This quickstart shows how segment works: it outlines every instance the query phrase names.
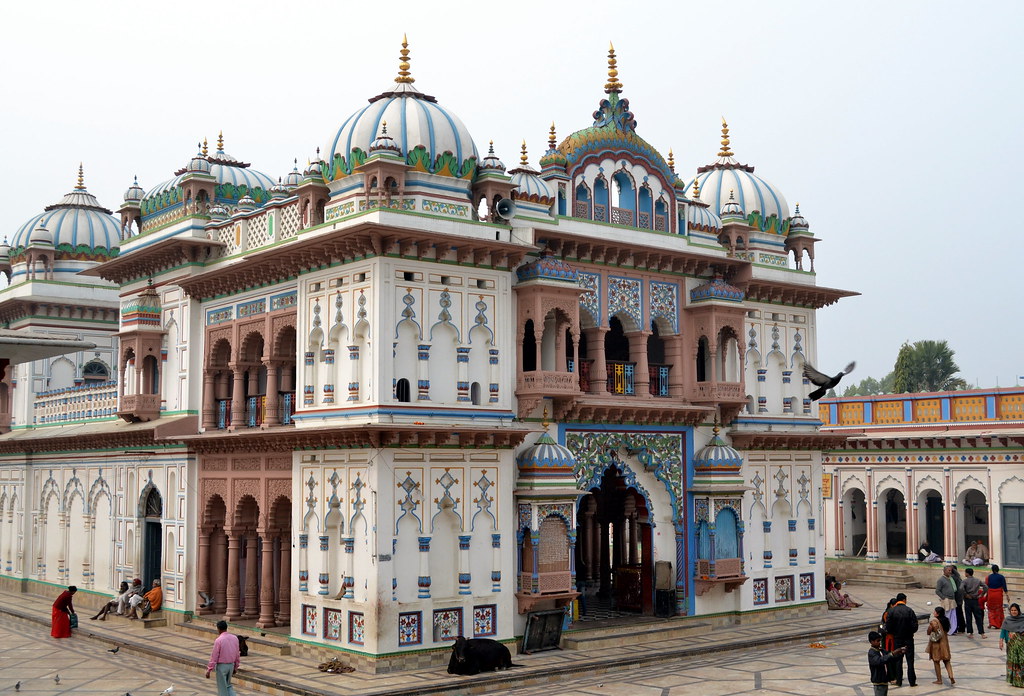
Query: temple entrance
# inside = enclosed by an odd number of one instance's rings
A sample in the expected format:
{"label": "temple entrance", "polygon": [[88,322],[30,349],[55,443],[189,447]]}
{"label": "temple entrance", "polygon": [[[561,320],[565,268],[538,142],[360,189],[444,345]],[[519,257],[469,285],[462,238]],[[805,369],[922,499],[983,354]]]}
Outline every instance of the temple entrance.
{"label": "temple entrance", "polygon": [[884,530],[879,536],[879,558],[906,559],[907,507],[903,493],[895,489],[887,489],[882,495],[881,500],[880,519],[879,529]]}
{"label": "temple entrance", "polygon": [[152,585],[152,581],[161,577],[162,549],[162,497],[154,486],[145,495],[142,507],[143,545],[142,576],[143,586],[148,590]]}
{"label": "temple entrance", "polygon": [[629,487],[617,469],[611,467],[603,474],[599,488],[594,488],[580,500],[578,518],[582,523],[583,539],[577,544],[576,555],[578,583],[583,594],[587,615],[603,614],[609,618],[624,612],[650,615],[654,613],[653,565],[653,544],[650,512],[644,499],[635,488]]}
{"label": "temple entrance", "polygon": [[920,528],[924,530],[924,539],[928,541],[932,552],[943,558],[946,552],[945,548],[943,502],[942,498],[938,491],[932,490],[926,490],[919,498],[923,516],[923,523]]}

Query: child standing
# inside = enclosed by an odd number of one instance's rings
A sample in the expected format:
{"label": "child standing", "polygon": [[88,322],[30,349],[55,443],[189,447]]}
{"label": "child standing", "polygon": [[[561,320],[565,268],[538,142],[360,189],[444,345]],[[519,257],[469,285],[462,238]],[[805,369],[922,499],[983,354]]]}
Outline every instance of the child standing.
{"label": "child standing", "polygon": [[936,607],[927,629],[927,633],[929,637],[927,652],[933,663],[937,679],[932,683],[939,685],[943,684],[941,669],[941,664],[945,665],[951,685],[955,684],[951,663],[951,656],[949,647],[948,636],[951,626],[945,611],[942,607]]}
{"label": "child standing", "polygon": [[871,631],[868,635],[868,639],[871,646],[868,652],[868,660],[871,680],[874,690],[874,696],[888,696],[889,684],[889,677],[886,664],[891,660],[898,659],[906,652],[906,648],[902,647],[889,652],[883,650],[881,645],[882,637],[878,631]]}

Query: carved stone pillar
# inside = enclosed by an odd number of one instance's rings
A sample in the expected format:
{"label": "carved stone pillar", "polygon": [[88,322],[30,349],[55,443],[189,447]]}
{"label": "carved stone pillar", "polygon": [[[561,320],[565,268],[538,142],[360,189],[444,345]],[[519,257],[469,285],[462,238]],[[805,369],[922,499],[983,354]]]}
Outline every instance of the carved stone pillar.
{"label": "carved stone pillar", "polygon": [[204,373],[203,382],[202,428],[206,429],[212,429],[216,428],[217,421],[216,414],[216,400],[214,376],[213,372],[208,369]]}
{"label": "carved stone pillar", "polygon": [[280,412],[281,404],[279,379],[280,369],[277,364],[269,361],[265,361],[267,372],[267,386],[266,409],[264,416],[264,425],[271,426],[279,425],[282,421]]}
{"label": "carved stone pillar", "polygon": [[235,529],[226,530],[227,536],[227,576],[226,599],[227,605],[224,618],[229,621],[236,620],[242,616],[240,605],[240,548],[241,538]]}
{"label": "carved stone pillar", "polygon": [[259,580],[258,571],[259,567],[258,556],[258,537],[254,529],[246,532],[246,563],[244,605],[241,618],[252,619],[259,617],[258,603],[259,599]]}
{"label": "carved stone pillar", "polygon": [[236,363],[231,366],[233,378],[232,381],[232,398],[231,409],[232,429],[242,428],[246,426],[245,417],[245,368]]}
{"label": "carved stone pillar", "polygon": [[286,625],[290,624],[291,554],[290,534],[285,533],[280,536],[279,543],[280,558],[279,563],[280,568],[278,586],[279,595],[278,602],[278,611],[275,618],[278,625]]}
{"label": "carved stone pillar", "polygon": [[273,563],[274,549],[274,541],[264,531],[261,535],[262,541],[262,557],[261,582],[259,591],[260,599],[260,613],[257,626],[263,628],[276,626],[275,617],[275,604]]}
{"label": "carved stone pillar", "polygon": [[626,334],[630,348],[630,357],[636,363],[634,377],[635,395],[642,398],[650,398],[650,371],[648,359],[648,338],[652,335],[650,331],[637,331]]}
{"label": "carved stone pillar", "polygon": [[608,329],[604,327],[592,327],[584,330],[587,340],[588,352],[593,354],[593,362],[590,373],[590,393],[607,393],[607,368],[605,346],[605,339]]}
{"label": "carved stone pillar", "polygon": [[[204,593],[209,596],[211,594],[210,585],[210,539],[211,529],[200,526],[198,538],[197,579],[197,593]],[[213,607],[198,608],[197,614],[209,614],[213,612]]]}

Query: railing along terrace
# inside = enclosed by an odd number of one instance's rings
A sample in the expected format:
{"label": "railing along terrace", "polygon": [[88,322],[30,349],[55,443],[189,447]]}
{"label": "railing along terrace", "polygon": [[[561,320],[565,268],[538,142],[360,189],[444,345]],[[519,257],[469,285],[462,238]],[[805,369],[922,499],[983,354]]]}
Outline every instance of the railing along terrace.
{"label": "railing along terrace", "polygon": [[[268,411],[266,394],[246,397],[243,422],[247,428],[261,427],[267,420]],[[295,407],[295,398],[293,392],[279,392],[278,412],[280,424],[287,425],[292,424]],[[222,399],[216,401],[216,415],[217,429],[226,429],[232,427],[232,399]]]}
{"label": "railing along terrace", "polygon": [[607,391],[613,394],[630,395],[635,395],[635,386],[634,382],[635,374],[635,362],[609,361],[606,364],[607,376]]}
{"label": "railing along terrace", "polygon": [[68,422],[88,419],[114,417],[117,412],[117,381],[108,381],[39,392],[36,396],[33,408],[33,424],[41,425]]}
{"label": "railing along terrace", "polygon": [[672,365],[656,364],[649,364],[650,374],[650,392],[652,396],[661,397],[669,397],[669,373]]}

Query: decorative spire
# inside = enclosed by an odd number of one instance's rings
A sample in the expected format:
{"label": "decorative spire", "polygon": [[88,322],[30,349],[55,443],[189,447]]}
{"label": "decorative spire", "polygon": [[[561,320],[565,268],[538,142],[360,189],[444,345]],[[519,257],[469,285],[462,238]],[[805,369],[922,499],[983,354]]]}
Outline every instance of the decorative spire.
{"label": "decorative spire", "polygon": [[222,154],[224,151],[224,144],[223,131],[221,130],[218,135],[217,152]]}
{"label": "decorative spire", "polygon": [[400,52],[400,56],[399,73],[394,82],[401,84],[410,84],[415,82],[415,79],[410,75],[409,54],[407,36],[403,34],[402,48]]}
{"label": "decorative spire", "polygon": [[722,130],[721,149],[717,156],[722,157],[732,157],[734,153],[729,148],[730,141],[729,136],[729,127],[724,117],[722,117]]}
{"label": "decorative spire", "polygon": [[608,81],[605,86],[605,90],[606,94],[619,93],[622,91],[623,85],[618,79],[617,63],[614,45],[610,42],[608,56]]}
{"label": "decorative spire", "polygon": [[488,155],[489,157],[493,157],[495,155],[494,150],[493,144],[493,140],[489,140],[489,150]]}
{"label": "decorative spire", "polygon": [[202,144],[202,148],[201,150],[202,154],[204,157],[208,156],[208,142],[206,138],[204,137]]}
{"label": "decorative spire", "polygon": [[556,123],[552,122],[550,127],[549,138],[548,137],[549,150],[555,150],[556,146],[556,131],[555,124]]}
{"label": "decorative spire", "polygon": [[527,152],[527,147],[525,139],[523,139],[521,147],[521,159],[520,166],[526,169],[529,165],[529,162]]}
{"label": "decorative spire", "polygon": [[80,191],[85,191],[86,189],[84,182],[84,175],[83,166],[81,162],[80,163],[78,171],[77,184],[74,189]]}
{"label": "decorative spire", "polygon": [[381,137],[387,137],[387,124],[386,120],[383,120],[382,123]]}
{"label": "decorative spire", "polygon": [[543,410],[542,419],[542,426],[545,430],[545,434],[547,432],[550,424],[548,420],[548,410],[546,405]]}
{"label": "decorative spire", "polygon": [[668,165],[671,171],[675,174],[675,168],[674,155],[671,147],[668,156]]}
{"label": "decorative spire", "polygon": [[693,196],[694,200],[699,199],[700,193],[699,180],[696,176],[693,183]]}
{"label": "decorative spire", "polygon": [[795,206],[795,213],[794,217],[800,215],[800,205],[798,201]]}

